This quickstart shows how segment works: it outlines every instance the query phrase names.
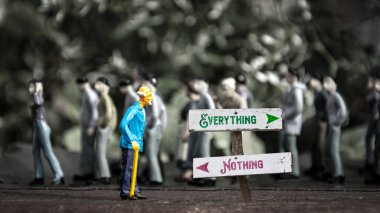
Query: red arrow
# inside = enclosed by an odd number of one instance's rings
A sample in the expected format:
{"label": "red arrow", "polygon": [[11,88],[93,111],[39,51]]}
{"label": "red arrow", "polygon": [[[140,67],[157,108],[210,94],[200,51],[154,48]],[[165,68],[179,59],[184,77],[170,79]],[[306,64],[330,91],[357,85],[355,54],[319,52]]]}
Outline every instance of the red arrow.
{"label": "red arrow", "polygon": [[209,173],[208,166],[209,162],[206,163],[195,168],[203,171],[204,171],[208,173]]}

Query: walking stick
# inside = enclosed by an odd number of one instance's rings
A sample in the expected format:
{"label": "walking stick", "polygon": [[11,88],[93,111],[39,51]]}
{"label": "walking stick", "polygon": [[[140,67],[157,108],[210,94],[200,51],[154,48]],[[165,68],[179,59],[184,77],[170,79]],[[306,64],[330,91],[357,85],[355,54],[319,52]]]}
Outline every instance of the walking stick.
{"label": "walking stick", "polygon": [[132,147],[134,151],[133,163],[132,172],[131,184],[130,193],[130,197],[134,196],[135,192],[135,188],[137,172],[138,162],[139,146],[137,142],[132,142]]}

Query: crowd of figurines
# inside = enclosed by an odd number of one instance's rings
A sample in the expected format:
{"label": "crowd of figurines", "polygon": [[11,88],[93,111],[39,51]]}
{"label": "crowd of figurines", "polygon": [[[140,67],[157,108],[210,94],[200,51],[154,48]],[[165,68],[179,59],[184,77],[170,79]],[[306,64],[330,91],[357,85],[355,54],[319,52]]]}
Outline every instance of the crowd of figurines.
{"label": "crowd of figurines", "polygon": [[[317,135],[314,139],[312,149],[312,166],[303,174],[317,180],[335,184],[344,184],[345,178],[340,154],[341,128],[347,116],[347,108],[343,99],[337,90],[337,86],[333,78],[328,76],[312,75],[306,84],[300,81],[297,71],[289,70],[286,76],[288,86],[283,98],[283,129],[280,133],[278,148],[278,152],[291,152],[293,161],[291,174],[272,175],[276,179],[298,179],[300,175],[299,161],[297,147],[297,137],[301,134],[303,106],[303,94],[307,85],[315,94],[314,104],[317,127]],[[158,157],[161,139],[167,125],[167,114],[165,104],[156,87],[157,79],[147,72],[136,69],[133,74],[133,78],[127,78],[119,81],[119,90],[125,97],[123,117],[119,125],[121,134],[120,145],[122,152],[122,170],[120,181],[121,198],[126,198],[129,192],[132,167],[133,152],[132,147],[133,143],[137,143],[147,159],[148,176],[149,184],[159,186],[163,184],[163,177]],[[253,108],[254,97],[247,85],[247,78],[242,72],[235,76],[223,79],[220,83],[220,97],[212,96],[205,80],[194,79],[185,83],[188,101],[182,106],[178,128],[177,141],[175,152],[175,159],[180,173],[174,180],[197,186],[215,186],[215,178],[192,179],[193,158],[210,156],[210,144],[214,134],[210,132],[188,132],[188,110],[193,109],[228,109]],[[81,150],[79,166],[80,173],[74,175],[73,181],[82,181],[100,184],[111,184],[111,175],[106,155],[107,144],[117,125],[117,111],[113,101],[109,94],[110,86],[108,79],[100,76],[96,81],[93,88],[87,77],[78,77],[76,83],[82,95],[80,127],[81,125]],[[42,81],[32,79],[29,83],[29,90],[32,99],[30,107],[34,127],[33,144],[33,153],[35,169],[35,178],[29,185],[44,185],[44,174],[41,156],[41,149],[54,175],[51,185],[64,185],[64,174],[51,146],[50,135],[50,129],[45,119],[43,88]],[[368,125],[366,136],[366,152],[365,159],[366,183],[380,184],[380,126],[379,121],[380,101],[380,79],[377,75],[369,78],[368,86],[369,92],[367,99],[369,108]],[[144,199],[136,182],[136,194],[132,199]],[[232,182],[237,181],[233,177]]]}

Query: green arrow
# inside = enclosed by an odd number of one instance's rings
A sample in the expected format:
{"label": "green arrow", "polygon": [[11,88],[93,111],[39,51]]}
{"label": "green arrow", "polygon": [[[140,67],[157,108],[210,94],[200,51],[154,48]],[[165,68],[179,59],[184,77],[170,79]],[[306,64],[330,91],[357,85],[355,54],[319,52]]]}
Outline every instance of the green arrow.
{"label": "green arrow", "polygon": [[279,119],[278,117],[268,114],[266,114],[267,116],[267,120],[268,118],[267,123],[268,124]]}

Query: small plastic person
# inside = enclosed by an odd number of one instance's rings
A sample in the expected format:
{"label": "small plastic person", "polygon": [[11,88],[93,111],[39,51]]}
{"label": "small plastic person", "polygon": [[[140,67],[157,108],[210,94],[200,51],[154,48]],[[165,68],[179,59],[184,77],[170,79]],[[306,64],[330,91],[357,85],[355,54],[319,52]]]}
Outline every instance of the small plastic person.
{"label": "small plastic person", "polygon": [[133,81],[129,78],[127,78],[122,80],[119,83],[119,89],[122,94],[125,95],[124,108],[124,113],[125,113],[127,109],[131,106],[137,101],[140,99],[133,88]]}
{"label": "small plastic person", "polygon": [[314,105],[315,110],[316,114],[317,130],[315,139],[313,140],[312,151],[312,165],[309,170],[305,171],[305,175],[310,176],[316,179],[321,179],[325,167],[324,156],[324,148],[326,144],[327,132],[328,127],[327,120],[327,106],[328,96],[326,91],[323,87],[323,77],[319,75],[312,75],[312,76],[309,82],[309,87],[315,92]]}
{"label": "small plastic person", "polygon": [[289,70],[286,79],[289,85],[289,87],[284,97],[282,111],[283,109],[283,116],[284,128],[281,132],[280,141],[280,152],[287,151],[292,152],[292,158],[293,162],[292,167],[292,171],[293,171],[291,175],[285,175],[282,177],[299,179],[300,172],[297,145],[297,136],[300,135],[302,126],[303,99],[303,89],[299,83],[299,77],[298,73],[294,70]]}
{"label": "small plastic person", "polygon": [[328,175],[332,175],[331,177],[325,176],[327,183],[333,183],[344,184],[345,180],[342,163],[340,155],[341,130],[341,126],[345,120],[347,116],[347,109],[342,97],[336,90],[337,88],[335,81],[330,77],[325,77],[323,83],[328,95],[327,110],[328,121],[329,125],[328,130],[328,134],[326,146],[326,171]]}
{"label": "small plastic person", "polygon": [[[374,164],[371,173],[366,177],[365,182],[367,184],[373,184],[380,185],[380,125],[378,122],[377,126],[376,131],[375,129],[376,134],[374,154]],[[375,82],[374,83],[374,87],[376,90],[376,91],[380,93],[380,76],[376,76]],[[380,113],[380,105],[379,103],[377,107],[378,109],[378,113]]]}
{"label": "small plastic person", "polygon": [[97,107],[99,100],[98,96],[95,91],[91,88],[90,84],[87,78],[83,77],[79,77],[76,81],[78,87],[82,94],[81,113],[80,121],[81,131],[81,151],[80,162],[79,167],[80,171],[79,175],[74,175],[74,181],[88,181],[94,179],[95,175],[94,166],[94,154],[95,136],[95,132],[97,123],[98,115]]}
{"label": "small plastic person", "polygon": [[192,173],[191,169],[188,169],[187,162],[188,157],[189,141],[189,135],[190,137],[188,122],[188,115],[190,109],[195,109],[198,101],[200,97],[198,93],[194,88],[194,82],[193,80],[186,83],[186,95],[189,100],[186,104],[182,109],[180,114],[181,120],[178,132],[178,136],[176,150],[176,158],[178,166],[182,173],[176,177],[175,176],[175,181],[180,182],[188,182],[192,180]]}
{"label": "small plastic person", "polygon": [[43,165],[41,157],[41,150],[42,150],[47,161],[54,175],[53,181],[50,183],[53,185],[64,185],[64,175],[60,165],[54,153],[51,145],[50,136],[51,130],[47,123],[45,119],[45,114],[43,92],[43,86],[41,81],[37,80],[31,80],[29,83],[29,91],[32,97],[32,101],[30,107],[33,123],[34,128],[33,141],[33,146],[32,144],[34,162],[35,170],[35,180],[29,183],[32,185],[44,185],[44,174]]}
{"label": "small plastic person", "polygon": [[167,125],[167,119],[166,108],[163,101],[161,97],[158,93],[156,88],[157,80],[152,76],[148,76],[149,83],[144,84],[148,85],[151,90],[154,102],[151,106],[147,107],[147,126],[146,135],[147,139],[145,152],[147,157],[147,163],[149,174],[149,185],[154,186],[159,186],[163,184],[163,179],[159,159],[159,150],[163,133]]}
{"label": "small plastic person", "polygon": [[365,143],[366,152],[365,155],[365,162],[364,169],[367,171],[371,171],[374,161],[374,157],[373,153],[374,149],[374,138],[379,120],[379,114],[377,108],[378,105],[380,100],[380,94],[375,87],[376,81],[375,77],[370,77],[368,81],[368,87],[369,93],[366,98],[367,103],[368,107],[368,123],[366,132]]}
{"label": "small plastic person", "polygon": [[113,101],[109,95],[110,85],[107,78],[103,77],[99,77],[95,84],[95,89],[100,95],[100,101],[98,105],[98,111],[99,117],[98,117],[96,134],[95,145],[95,173],[96,178],[100,184],[109,184],[111,175],[106,155],[107,147],[107,143],[117,123],[117,114],[115,106]]}
{"label": "small plastic person", "polygon": [[[191,132],[189,138],[189,144],[187,160],[185,166],[187,170],[184,174],[184,178],[188,178],[191,177],[193,165],[193,158],[202,157],[210,157],[210,151],[211,141],[213,136],[211,132]],[[195,80],[192,82],[190,82],[190,86],[192,89],[198,96],[194,96],[199,99],[195,103],[193,109],[215,109],[215,105],[213,100],[211,96],[208,92],[208,85],[205,81],[201,80]],[[193,179],[187,184],[198,186],[215,186],[215,178],[204,178],[200,179]]]}
{"label": "small plastic person", "polygon": [[145,107],[151,105],[153,98],[151,90],[148,87],[144,86],[140,87],[137,93],[140,97],[139,101],[136,101],[132,106],[128,108],[127,112],[125,113],[119,126],[121,133],[120,143],[120,147],[123,153],[123,166],[120,179],[120,195],[121,199],[129,199],[133,200],[142,199],[146,199],[147,197],[141,194],[141,193],[136,180],[135,187],[135,195],[130,196],[131,184],[132,166],[134,154],[133,145],[138,146],[140,152],[143,152],[143,138],[144,132],[146,125],[146,112]]}

